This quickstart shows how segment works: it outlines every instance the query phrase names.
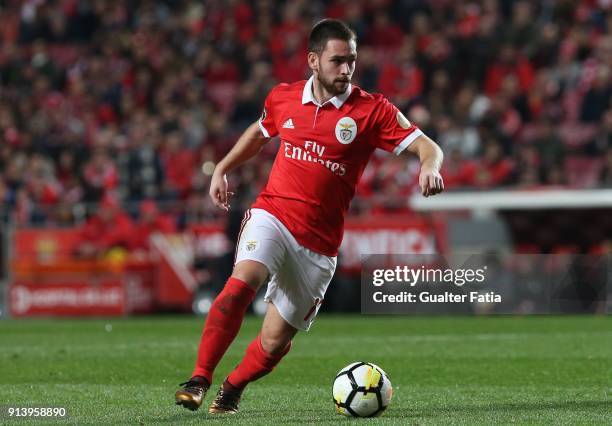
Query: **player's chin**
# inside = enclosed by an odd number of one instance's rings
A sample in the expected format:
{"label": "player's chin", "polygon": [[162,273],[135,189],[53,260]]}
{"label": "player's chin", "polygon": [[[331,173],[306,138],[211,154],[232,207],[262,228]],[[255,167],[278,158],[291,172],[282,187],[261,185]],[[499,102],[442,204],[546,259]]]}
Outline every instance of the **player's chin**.
{"label": "player's chin", "polygon": [[348,81],[340,81],[336,80],[334,84],[336,89],[338,93],[342,93],[345,92],[348,87],[348,85],[351,83]]}

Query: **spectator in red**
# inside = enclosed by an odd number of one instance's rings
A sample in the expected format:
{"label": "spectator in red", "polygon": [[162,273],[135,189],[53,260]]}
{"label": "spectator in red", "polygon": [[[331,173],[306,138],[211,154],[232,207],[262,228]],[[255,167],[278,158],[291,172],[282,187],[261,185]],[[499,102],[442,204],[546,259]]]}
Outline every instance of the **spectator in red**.
{"label": "spectator in red", "polygon": [[301,47],[302,53],[306,48],[306,26],[302,19],[303,12],[303,5],[298,2],[286,2],[283,7],[282,12],[282,20],[274,27],[273,32],[274,36],[270,40],[269,47],[275,59],[282,57],[287,46],[287,42],[291,40],[292,44],[297,39]]}
{"label": "spectator in red", "polygon": [[97,202],[106,194],[117,186],[119,178],[117,168],[114,162],[105,148],[99,147],[94,150],[91,158],[84,167],[82,172],[85,191],[84,197],[86,201],[90,201]]}
{"label": "spectator in red", "polygon": [[167,135],[161,154],[162,165],[164,169],[165,181],[165,195],[172,199],[183,199],[188,196],[191,188],[193,166],[195,160],[193,152],[185,147],[179,132],[175,131]]}
{"label": "spectator in red", "polygon": [[132,233],[131,246],[135,251],[149,251],[150,236],[154,233],[158,232],[166,234],[172,233],[176,231],[176,227],[171,218],[160,213],[156,203],[150,200],[145,200],[140,203],[139,212],[139,219]]}
{"label": "spectator in red", "polygon": [[485,84],[484,88],[487,95],[492,96],[496,95],[501,90],[504,79],[509,75],[514,75],[518,80],[520,88],[522,93],[528,92],[534,83],[535,75],[533,67],[527,59],[519,55],[514,47],[510,44],[505,44],[500,50],[497,60],[490,65],[487,70]]}
{"label": "spectator in red", "polygon": [[354,1],[349,0],[333,0],[327,7],[325,12],[325,16],[335,19],[344,19],[348,9]]}
{"label": "spectator in red", "polygon": [[509,183],[514,167],[513,161],[504,156],[501,144],[495,140],[491,140],[486,144],[483,159],[477,163],[469,179],[471,185],[483,188],[492,188],[498,186],[502,186]]}
{"label": "spectator in red", "polygon": [[407,102],[421,95],[424,83],[424,76],[422,70],[417,66],[415,58],[414,42],[410,39],[406,39],[399,50],[393,60],[383,64],[379,78],[378,89],[382,92],[387,94],[396,104],[403,105]]}
{"label": "spectator in red", "polygon": [[416,48],[418,53],[424,54],[426,50],[430,45],[432,41],[432,35],[434,31],[432,28],[430,19],[428,15],[424,13],[420,12],[415,14],[411,18],[410,29],[412,33],[416,39]]}
{"label": "spectator in red", "polygon": [[445,187],[452,189],[457,189],[469,186],[472,182],[473,177],[475,173],[476,165],[472,162],[464,158],[462,151],[458,148],[453,148],[445,161],[441,174],[442,173],[445,183]]}
{"label": "spectator in red", "polygon": [[28,192],[32,200],[40,206],[51,206],[58,202],[61,194],[61,188],[55,177],[52,168],[51,163],[39,154],[34,154],[30,159],[25,181]]}
{"label": "spectator in red", "polygon": [[239,39],[246,45],[253,39],[255,33],[254,16],[254,12],[248,1],[241,0],[233,1],[233,16],[237,27]]}
{"label": "spectator in red", "polygon": [[91,216],[80,231],[80,236],[79,243],[77,247],[77,255],[86,258],[94,258],[104,256],[111,248],[120,247],[130,250],[132,244],[131,240],[134,230],[134,226],[132,221],[127,214],[122,211],[117,201],[107,195],[99,204],[96,214]]}
{"label": "spectator in red", "polygon": [[215,53],[213,56],[208,68],[204,76],[207,83],[211,85],[226,83],[231,83],[238,84],[239,78],[239,71],[234,61],[231,61],[227,58],[221,55]]}
{"label": "spectator in red", "polygon": [[[79,203],[100,201],[106,193],[122,192],[129,201],[170,198],[196,201],[192,217],[211,218],[220,215],[211,204],[200,203],[198,191],[206,180],[193,153],[205,144],[217,153],[212,160],[235,144],[235,132],[260,114],[264,96],[276,83],[304,78],[306,31],[312,20],[322,15],[344,19],[357,33],[361,48],[358,62],[359,85],[370,91],[383,91],[409,112],[417,105],[429,115],[449,156],[457,148],[460,166],[451,171],[446,184],[457,187],[472,184],[487,139],[501,142],[507,162],[516,164],[511,182],[524,186],[541,180],[549,186],[565,182],[565,160],[578,155],[593,155],[598,168],[610,144],[610,126],[602,128],[611,106],[612,22],[607,0],[569,1],[486,0],[462,2],[446,1],[337,0],[301,2],[229,0],[224,2],[170,2],[161,0],[125,2],[92,2],[94,7],[77,7],[78,0],[47,1],[32,0],[28,2],[4,2],[0,19],[0,87],[0,178],[4,183],[4,201],[22,224],[54,222],[54,218],[80,212]],[[551,115],[552,136],[529,137],[541,156],[540,169],[524,166],[515,142]],[[372,167],[371,177],[359,190],[355,205],[372,206],[387,202],[374,185],[378,171]],[[56,164],[42,175],[29,164],[38,152]],[[269,144],[259,167],[265,177],[276,152]],[[264,186],[266,180],[238,176],[235,186]],[[169,150],[168,135],[179,131],[179,150]],[[608,165],[605,181],[610,185]]]}
{"label": "spectator in red", "polygon": [[71,185],[74,181],[78,179],[77,172],[76,157],[73,151],[66,149],[61,152],[58,159],[57,164],[56,173],[58,182],[65,188]]}
{"label": "spectator in red", "polygon": [[275,56],[274,60],[273,73],[276,79],[281,82],[292,81],[298,79],[303,79],[307,72],[308,67],[303,52],[303,35],[296,33],[288,33],[284,42],[284,46],[281,52]]}
{"label": "spectator in red", "polygon": [[387,12],[382,9],[375,14],[372,26],[368,29],[367,44],[368,44],[374,47],[390,49],[397,49],[402,45],[403,35],[401,28],[390,19]]}

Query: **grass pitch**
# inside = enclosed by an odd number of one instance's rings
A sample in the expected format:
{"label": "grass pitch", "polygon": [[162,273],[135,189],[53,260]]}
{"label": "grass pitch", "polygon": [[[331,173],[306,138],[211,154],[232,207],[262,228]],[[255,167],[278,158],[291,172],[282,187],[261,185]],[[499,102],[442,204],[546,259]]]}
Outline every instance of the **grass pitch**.
{"label": "grass pitch", "polygon": [[[612,424],[612,317],[422,317],[330,316],[320,315],[310,333],[297,335],[292,351],[272,374],[249,386],[244,394],[240,413],[235,416],[210,416],[204,406],[195,414],[173,404],[178,383],[187,379],[192,368],[203,321],[192,317],[80,320],[21,320],[0,322],[0,422],[14,422],[6,417],[7,406],[66,407],[69,417],[65,420],[48,421],[36,420],[34,424],[200,424],[204,422],[242,424],[299,424],[359,422],[389,424]],[[387,371],[394,386],[394,399],[382,418],[352,420],[336,414],[331,399],[331,383],[337,371],[347,364],[359,360],[373,361]],[[260,319],[248,317],[240,334],[218,369],[214,384],[206,399],[210,403],[220,381],[239,361],[246,347],[259,329]]]}

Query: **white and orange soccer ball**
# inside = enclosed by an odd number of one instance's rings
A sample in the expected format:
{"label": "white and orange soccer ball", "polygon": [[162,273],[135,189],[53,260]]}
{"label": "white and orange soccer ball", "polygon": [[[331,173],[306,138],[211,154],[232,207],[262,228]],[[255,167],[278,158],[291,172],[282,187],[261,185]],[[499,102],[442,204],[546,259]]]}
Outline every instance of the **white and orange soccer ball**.
{"label": "white and orange soccer ball", "polygon": [[388,406],[392,397],[392,385],[386,373],[379,367],[373,363],[363,362],[355,362],[345,367],[338,372],[334,381],[332,390],[334,402],[337,412],[350,417],[373,417],[381,415]]}

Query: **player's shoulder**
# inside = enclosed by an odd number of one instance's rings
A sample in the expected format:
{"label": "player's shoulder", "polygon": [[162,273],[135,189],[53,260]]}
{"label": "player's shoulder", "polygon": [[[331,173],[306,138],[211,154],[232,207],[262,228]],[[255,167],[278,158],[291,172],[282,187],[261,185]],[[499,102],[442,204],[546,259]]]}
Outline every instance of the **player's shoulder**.
{"label": "player's shoulder", "polygon": [[283,99],[289,98],[298,93],[300,100],[302,95],[306,81],[307,80],[302,80],[291,83],[282,83],[278,84],[271,89],[268,96],[272,96],[276,98]]}
{"label": "player's shoulder", "polygon": [[359,87],[354,85],[351,95],[353,102],[357,102],[361,104],[366,105],[373,107],[381,106],[379,105],[383,104],[389,104],[388,100],[383,94],[379,93],[370,93]]}

